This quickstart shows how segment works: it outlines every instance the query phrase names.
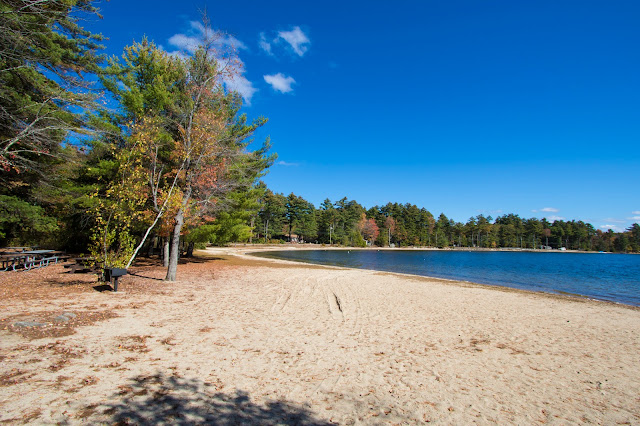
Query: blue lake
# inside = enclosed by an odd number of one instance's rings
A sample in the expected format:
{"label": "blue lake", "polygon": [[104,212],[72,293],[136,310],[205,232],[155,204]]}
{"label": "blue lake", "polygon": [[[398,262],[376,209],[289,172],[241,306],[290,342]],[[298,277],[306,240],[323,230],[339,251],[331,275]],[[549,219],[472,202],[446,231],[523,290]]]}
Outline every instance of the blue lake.
{"label": "blue lake", "polygon": [[457,280],[551,293],[566,293],[631,305],[640,306],[640,255],[592,253],[459,251],[327,250],[291,250],[285,251],[255,253],[260,256],[328,265],[378,270]]}

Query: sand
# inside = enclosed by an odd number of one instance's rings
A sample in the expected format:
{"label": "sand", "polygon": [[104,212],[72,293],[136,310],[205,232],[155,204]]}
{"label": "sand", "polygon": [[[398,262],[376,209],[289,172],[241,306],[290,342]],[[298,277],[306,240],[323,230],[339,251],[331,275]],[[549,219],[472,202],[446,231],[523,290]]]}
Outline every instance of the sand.
{"label": "sand", "polygon": [[346,424],[415,424],[428,422],[445,424],[640,423],[640,310],[627,306],[370,271],[302,265],[247,257],[241,248],[209,249],[209,261],[201,260],[179,266],[177,283],[165,283],[163,268],[146,263],[131,269],[136,275],[122,278],[119,293],[105,291],[91,274],[69,274],[59,264],[27,272],[0,272],[0,421],[11,423],[80,423]]}

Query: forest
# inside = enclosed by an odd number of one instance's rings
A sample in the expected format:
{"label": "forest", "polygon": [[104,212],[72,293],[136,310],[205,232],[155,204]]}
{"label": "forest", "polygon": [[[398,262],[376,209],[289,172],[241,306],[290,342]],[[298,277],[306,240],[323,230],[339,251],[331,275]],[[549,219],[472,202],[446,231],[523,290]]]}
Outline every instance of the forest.
{"label": "forest", "polygon": [[616,233],[611,230],[604,232],[583,221],[572,221],[556,220],[551,222],[544,218],[522,218],[515,214],[507,214],[494,218],[482,215],[469,218],[466,223],[457,222],[442,213],[436,217],[428,210],[412,204],[389,203],[383,206],[375,206],[368,209],[353,200],[343,199],[333,202],[327,198],[317,209],[313,204],[294,194],[287,195],[275,194],[265,187],[257,215],[259,226],[252,228],[256,238],[264,242],[292,241],[362,247],[370,246],[423,247],[465,247],[488,248],[551,249],[583,250],[615,252],[638,252],[640,245],[640,227],[636,222],[625,233]]}
{"label": "forest", "polygon": [[0,231],[0,246],[38,246],[89,254],[100,263],[128,267],[139,254],[160,250],[167,268],[167,280],[175,281],[178,256],[204,244],[305,242],[348,246],[542,248],[628,252],[640,251],[640,226],[636,223],[625,232],[602,231],[583,221],[553,221],[508,214],[494,218],[480,215],[460,224],[442,213],[436,217],[424,207],[396,203],[366,208],[353,200],[324,201],[318,208],[300,196],[274,193],[260,180],[276,158],[269,139],[256,141],[253,134],[268,121],[263,116],[250,120],[242,111],[242,97],[225,86],[224,81],[237,75],[240,66],[231,47],[220,42],[221,34],[211,30],[205,15],[202,24],[209,30],[194,54],[170,55],[148,39],[135,41],[116,58],[103,55],[105,37],[82,29],[82,19],[100,13],[90,1],[56,0],[45,2],[33,0],[13,0],[0,3]]}

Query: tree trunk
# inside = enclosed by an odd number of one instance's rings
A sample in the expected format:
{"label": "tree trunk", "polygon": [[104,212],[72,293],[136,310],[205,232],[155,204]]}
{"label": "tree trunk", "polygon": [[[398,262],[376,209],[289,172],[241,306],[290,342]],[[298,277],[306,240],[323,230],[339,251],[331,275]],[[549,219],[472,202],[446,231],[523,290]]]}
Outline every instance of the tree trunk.
{"label": "tree trunk", "polygon": [[170,248],[170,244],[169,237],[164,237],[163,240],[163,264],[164,268],[169,266]]}
{"label": "tree trunk", "polygon": [[181,207],[175,217],[175,222],[173,232],[171,238],[171,243],[169,260],[168,265],[167,274],[165,278],[166,281],[176,281],[177,267],[180,248],[180,237],[181,229],[184,223],[184,211]]}

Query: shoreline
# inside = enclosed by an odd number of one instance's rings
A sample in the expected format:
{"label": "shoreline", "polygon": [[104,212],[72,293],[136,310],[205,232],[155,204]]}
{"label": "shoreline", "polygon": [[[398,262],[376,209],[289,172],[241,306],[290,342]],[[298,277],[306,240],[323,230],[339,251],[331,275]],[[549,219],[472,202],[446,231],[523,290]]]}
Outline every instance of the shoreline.
{"label": "shoreline", "polygon": [[[633,309],[640,310],[640,305],[636,305],[612,300],[601,299],[586,295],[558,290],[551,291],[537,290],[533,290],[497,284],[484,283],[472,281],[440,277],[374,269],[332,265],[302,260],[293,260],[255,255],[256,258],[273,260],[308,265],[312,265],[368,271],[376,271],[382,273],[396,274],[400,276],[423,278],[428,281],[439,280],[445,282],[465,284],[491,288],[502,291],[514,291],[558,297],[566,298],[570,300],[589,301],[601,303],[607,303],[619,306],[627,307]],[[275,251],[322,250],[348,251],[357,250],[370,251],[375,248],[355,248],[345,247],[321,248],[315,248],[310,245],[302,247],[291,246],[285,250],[278,250],[279,246],[269,245],[246,251],[249,246],[234,245],[230,248],[239,249],[242,254],[248,256],[252,256],[256,253],[262,253]],[[442,249],[386,248],[389,251],[419,251],[423,250],[428,251],[432,250],[437,251]],[[479,251],[494,251],[511,252],[511,250],[486,250],[480,249]],[[212,247],[206,250],[215,250],[220,248]],[[374,249],[378,251],[386,249],[379,249]],[[565,253],[565,251],[559,251],[558,252]],[[467,251],[465,250],[455,250],[458,251]],[[589,253],[598,253],[596,252],[586,252]],[[548,253],[550,251],[542,251]]]}
{"label": "shoreline", "polygon": [[[409,247],[355,247],[309,243],[293,244],[288,243],[278,244],[246,243],[233,243],[226,246],[236,248],[253,246],[260,249],[287,250],[358,250],[397,251],[453,251],[486,252],[518,252],[541,253],[570,253],[593,254],[617,254],[640,255],[640,253],[629,253],[607,252],[588,250],[579,250],[569,249],[565,250],[555,249],[506,248],[463,247],[452,247],[442,248],[426,246],[422,247],[417,247],[413,246]],[[219,248],[213,246],[209,248]]]}
{"label": "shoreline", "polygon": [[[155,422],[246,424],[374,424],[439,422],[445,424],[492,423],[639,423],[640,380],[640,311],[626,306],[400,274],[283,261],[249,256],[237,247],[198,251],[199,258],[179,266],[177,283],[163,282],[164,270],[154,262],[140,261],[120,283],[121,292],[104,291],[90,274],[68,274],[61,265],[16,273],[0,274],[0,421],[15,423],[151,423]],[[43,322],[43,327],[17,327],[17,322]]]}

